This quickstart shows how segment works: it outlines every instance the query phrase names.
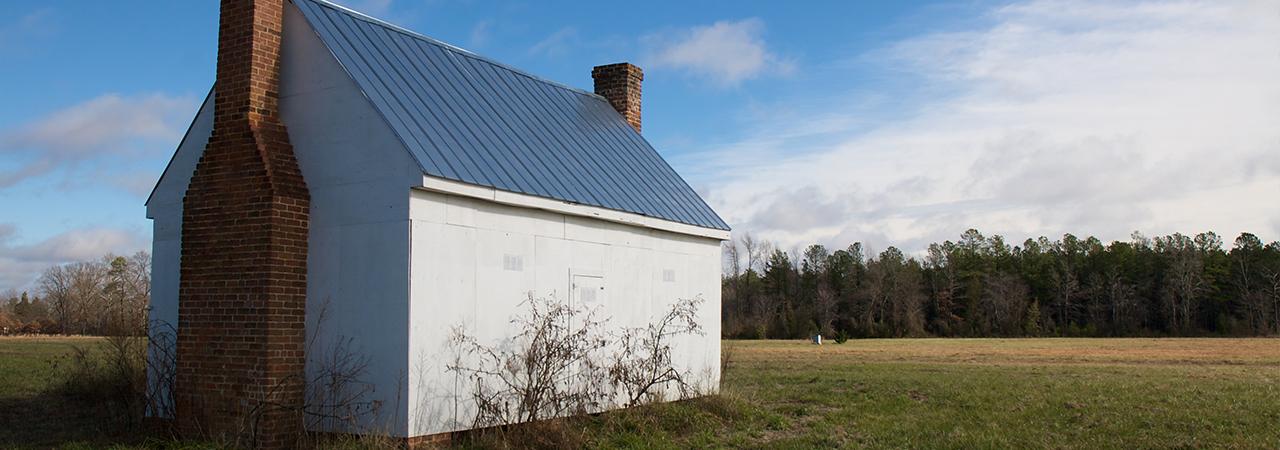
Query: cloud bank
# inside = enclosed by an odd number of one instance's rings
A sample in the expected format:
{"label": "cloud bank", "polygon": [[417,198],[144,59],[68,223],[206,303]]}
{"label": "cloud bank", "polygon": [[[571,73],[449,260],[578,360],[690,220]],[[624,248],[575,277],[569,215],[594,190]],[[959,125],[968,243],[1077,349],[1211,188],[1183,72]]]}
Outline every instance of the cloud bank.
{"label": "cloud bank", "polygon": [[157,94],[130,96],[107,94],[52,113],[44,117],[0,133],[0,190],[30,179],[61,170],[66,174],[82,169],[98,172],[122,161],[135,161],[142,157],[154,157],[172,149],[185,130],[196,107],[195,99]]}
{"label": "cloud bank", "polygon": [[[760,116],[755,121],[758,132],[691,158],[694,173],[706,174],[708,200],[740,231],[750,231],[788,247],[815,241],[841,247],[860,240],[879,250],[893,244],[917,252],[928,242],[953,239],[970,226],[1013,239],[1070,232],[1124,240],[1133,229],[1149,233],[1216,231],[1229,240],[1242,230],[1280,239],[1280,36],[1280,14],[1267,2],[1155,2],[1151,3],[1035,1],[1004,6],[990,12],[986,25],[969,31],[926,34],[853,59],[919,81],[910,88],[927,93],[946,92],[911,105],[905,120],[868,127],[850,125],[877,109],[860,107],[869,94],[850,89],[846,109]],[[912,96],[891,92],[876,94],[888,98]],[[692,61],[693,57],[673,56],[668,61]]]}

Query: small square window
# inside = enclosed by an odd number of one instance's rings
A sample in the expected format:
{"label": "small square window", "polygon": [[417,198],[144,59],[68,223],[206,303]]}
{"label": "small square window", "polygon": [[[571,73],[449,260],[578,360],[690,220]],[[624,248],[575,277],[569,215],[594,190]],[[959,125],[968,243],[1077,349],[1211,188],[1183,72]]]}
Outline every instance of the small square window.
{"label": "small square window", "polygon": [[503,263],[504,270],[511,271],[523,271],[523,259],[521,255],[506,254],[504,257],[504,265]]}
{"label": "small square window", "polygon": [[676,275],[674,270],[670,269],[665,269],[663,272],[663,282],[676,282]]}

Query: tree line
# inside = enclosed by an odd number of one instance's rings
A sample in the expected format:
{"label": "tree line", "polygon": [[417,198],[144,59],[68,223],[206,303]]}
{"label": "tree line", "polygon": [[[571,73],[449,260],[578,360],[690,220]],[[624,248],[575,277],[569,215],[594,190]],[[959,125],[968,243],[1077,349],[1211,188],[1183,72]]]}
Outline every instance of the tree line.
{"label": "tree line", "polygon": [[[1213,231],[1190,236],[1177,233],[1151,238],[1135,233],[1130,240],[1105,244],[1094,236],[1082,239],[1070,234],[1053,241],[1043,237],[1011,246],[999,235],[987,237],[970,229],[957,240],[931,244],[923,254],[911,257],[893,246],[871,256],[860,242],[835,251],[817,244],[787,252],[748,234],[726,243],[722,299],[723,333],[734,338],[803,338],[815,333],[855,337],[960,336],[1125,336],[1280,335],[1280,242],[1265,244],[1255,234],[1241,233],[1229,247]],[[10,292],[0,295],[0,333],[92,334],[99,335],[144,331],[150,292],[150,254],[140,252],[130,256],[108,255],[100,259],[52,266],[41,275],[33,292]]]}
{"label": "tree line", "polygon": [[1280,242],[1265,244],[1254,234],[1242,233],[1226,250],[1222,239],[1212,231],[1190,236],[1177,233],[1151,238],[1134,233],[1130,240],[1105,244],[1094,236],[1082,239],[1068,233],[1057,241],[1042,237],[1011,246],[999,235],[986,237],[971,228],[957,240],[930,244],[924,254],[912,257],[893,247],[871,256],[860,242],[834,252],[819,244],[788,252],[746,234],[725,244],[725,274],[722,280],[723,333],[732,338],[804,338],[815,333],[843,337],[1115,336],[1280,335]]}
{"label": "tree line", "polygon": [[21,292],[11,291],[0,296],[0,334],[74,334],[97,335],[136,335],[146,330],[147,308],[149,303],[151,258],[145,251],[129,256],[107,255],[97,260],[55,265],[45,270],[38,280],[34,292]]}

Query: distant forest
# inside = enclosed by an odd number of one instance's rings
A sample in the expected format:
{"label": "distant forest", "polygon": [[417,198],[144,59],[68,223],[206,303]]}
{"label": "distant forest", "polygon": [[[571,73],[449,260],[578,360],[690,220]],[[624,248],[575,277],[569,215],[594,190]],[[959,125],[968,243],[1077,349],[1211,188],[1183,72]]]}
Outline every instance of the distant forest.
{"label": "distant forest", "polygon": [[1000,236],[984,237],[978,230],[968,230],[956,241],[930,244],[927,253],[914,258],[893,247],[871,256],[859,242],[834,252],[819,244],[789,253],[747,235],[725,244],[725,275],[723,279],[723,332],[727,338],[804,338],[820,332],[829,337],[1143,336],[1280,335],[1280,242],[1265,244],[1253,234],[1242,233],[1227,250],[1219,236],[1211,232],[1190,236],[1180,234],[1151,238],[1135,233],[1130,241],[1105,243],[1093,237],[1082,239],[1069,234],[1054,242],[1043,237],[1011,246]]}
{"label": "distant forest", "polygon": [[33,293],[10,290],[0,294],[0,335],[18,334],[140,335],[145,332],[149,299],[151,259],[148,253],[140,252],[130,256],[107,255],[97,260],[75,262],[51,266],[43,272]]}

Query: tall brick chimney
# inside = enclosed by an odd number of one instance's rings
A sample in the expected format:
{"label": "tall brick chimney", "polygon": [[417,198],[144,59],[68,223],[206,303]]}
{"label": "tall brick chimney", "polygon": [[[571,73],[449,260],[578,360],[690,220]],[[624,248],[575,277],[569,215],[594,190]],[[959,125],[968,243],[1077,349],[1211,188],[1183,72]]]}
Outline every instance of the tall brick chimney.
{"label": "tall brick chimney", "polygon": [[213,133],[192,177],[185,196],[182,227],[176,376],[174,390],[177,429],[184,434],[228,440],[252,448],[292,448],[302,428],[306,277],[309,213],[309,194],[279,114],[278,99],[284,0],[221,0]]}
{"label": "tall brick chimney", "polygon": [[641,132],[641,86],[643,79],[643,71],[638,67],[629,63],[618,63],[593,67],[592,74],[594,82],[594,92],[607,99],[612,106],[618,111],[637,132]]}

